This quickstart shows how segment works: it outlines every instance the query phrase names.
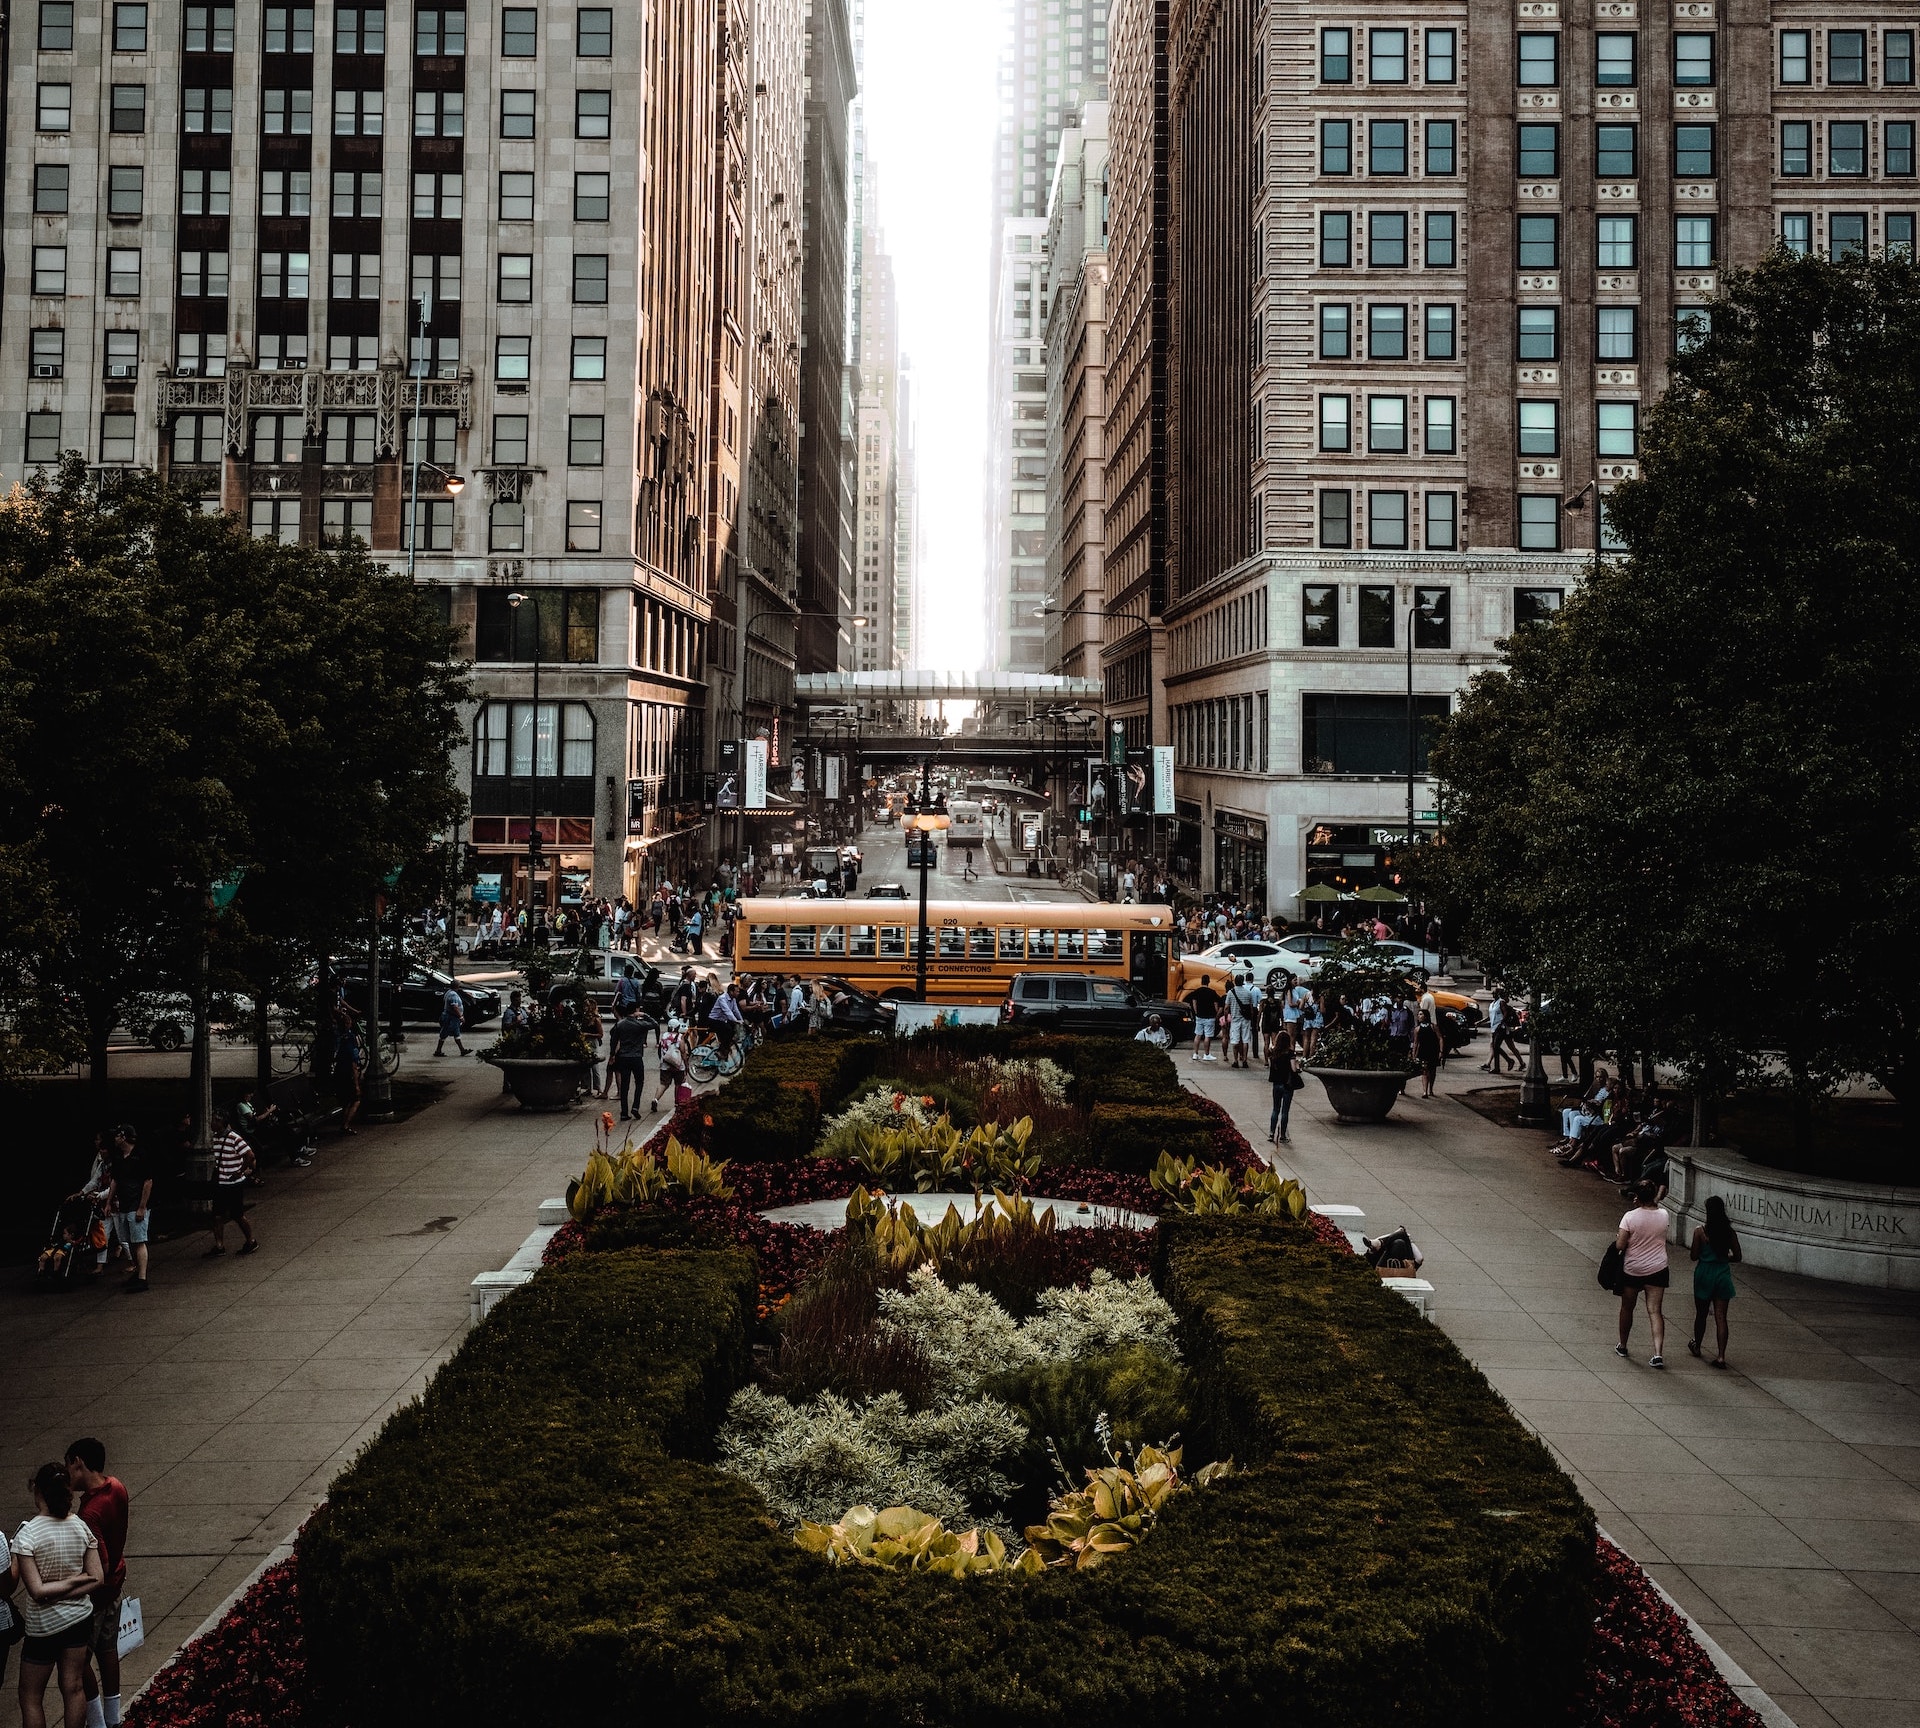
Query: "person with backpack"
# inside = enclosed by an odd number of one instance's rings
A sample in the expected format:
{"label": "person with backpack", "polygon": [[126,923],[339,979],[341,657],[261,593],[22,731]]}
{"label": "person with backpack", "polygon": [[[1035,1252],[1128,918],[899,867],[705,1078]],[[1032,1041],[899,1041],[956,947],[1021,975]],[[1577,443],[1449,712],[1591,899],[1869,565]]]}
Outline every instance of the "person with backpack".
{"label": "person with backpack", "polygon": [[1721,1195],[1710,1195],[1705,1202],[1705,1220],[1693,1233],[1689,1254],[1694,1263],[1693,1288],[1697,1315],[1687,1349],[1695,1358],[1700,1358],[1709,1311],[1714,1319],[1717,1351],[1709,1366],[1722,1370],[1727,1369],[1726,1352],[1729,1333],[1728,1306],[1736,1294],[1730,1267],[1742,1259],[1741,1247]]}
{"label": "person with backpack", "polygon": [[1228,1050],[1230,1065],[1242,1069],[1249,1067],[1249,1048],[1257,1042],[1256,1034],[1262,993],[1253,982],[1249,971],[1237,975],[1227,994],[1228,1016]]}
{"label": "person with backpack", "polygon": [[1273,1106],[1269,1127],[1270,1142],[1276,1145],[1289,1142],[1289,1125],[1292,1096],[1306,1085],[1292,1034],[1283,1029],[1274,1038],[1268,1061]]}
{"label": "person with backpack", "polygon": [[674,1091],[676,1106],[686,1081],[687,1069],[683,1035],[680,1022],[671,1021],[656,1030],[660,1079],[659,1086],[649,1104],[650,1111],[657,1111],[660,1099],[671,1087]]}

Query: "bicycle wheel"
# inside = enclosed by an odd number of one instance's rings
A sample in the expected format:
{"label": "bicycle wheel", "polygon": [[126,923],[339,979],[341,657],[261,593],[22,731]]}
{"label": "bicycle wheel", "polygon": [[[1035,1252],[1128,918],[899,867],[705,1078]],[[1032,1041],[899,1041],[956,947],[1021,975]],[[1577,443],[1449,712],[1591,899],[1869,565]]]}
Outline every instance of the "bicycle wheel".
{"label": "bicycle wheel", "polygon": [[379,1061],[382,1072],[390,1079],[399,1071],[404,1047],[404,1041],[383,1037],[379,1046]]}
{"label": "bicycle wheel", "polygon": [[710,1045],[701,1045],[692,1051],[689,1058],[689,1067],[694,1079],[704,1083],[712,1080],[720,1068],[717,1051]]}
{"label": "bicycle wheel", "polygon": [[743,1064],[745,1051],[738,1044],[723,1058],[716,1058],[716,1072],[722,1077],[731,1078],[739,1073]]}
{"label": "bicycle wheel", "polygon": [[277,1042],[271,1047],[271,1072],[277,1076],[286,1077],[299,1073],[307,1067],[310,1057],[310,1046],[300,1041],[290,1039]]}

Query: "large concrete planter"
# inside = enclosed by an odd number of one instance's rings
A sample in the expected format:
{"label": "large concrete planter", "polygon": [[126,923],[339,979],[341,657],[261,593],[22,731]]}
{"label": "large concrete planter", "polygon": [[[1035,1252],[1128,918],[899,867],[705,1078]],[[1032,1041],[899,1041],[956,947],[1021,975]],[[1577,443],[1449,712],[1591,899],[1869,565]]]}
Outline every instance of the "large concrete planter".
{"label": "large concrete planter", "polygon": [[568,1108],[588,1079],[591,1065],[584,1061],[560,1059],[500,1058],[495,1061],[514,1096],[525,1110],[540,1112],[550,1112]]}
{"label": "large concrete planter", "polygon": [[1404,1072],[1392,1071],[1333,1069],[1309,1065],[1305,1071],[1320,1080],[1338,1119],[1348,1123],[1371,1123],[1385,1120],[1410,1077]]}
{"label": "large concrete planter", "polygon": [[1666,1203],[1674,1215],[1674,1242],[1684,1250],[1696,1225],[1704,1222],[1706,1198],[1716,1194],[1724,1200],[1748,1264],[1844,1283],[1897,1290],[1920,1290],[1920,1189],[1858,1183],[1786,1171],[1754,1163],[1727,1149],[1682,1147],[1671,1154],[1671,1189]]}

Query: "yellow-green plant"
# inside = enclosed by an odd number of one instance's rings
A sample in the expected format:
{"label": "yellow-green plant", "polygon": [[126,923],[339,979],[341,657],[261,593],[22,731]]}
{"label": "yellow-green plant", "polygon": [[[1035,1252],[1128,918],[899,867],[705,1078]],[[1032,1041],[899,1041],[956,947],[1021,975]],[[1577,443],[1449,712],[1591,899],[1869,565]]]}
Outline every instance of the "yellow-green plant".
{"label": "yellow-green plant", "polygon": [[1037,1554],[1043,1565],[1081,1570],[1089,1569],[1141,1542],[1172,1497],[1231,1474],[1231,1460],[1207,1464],[1189,1480],[1180,1475],[1182,1448],[1140,1446],[1125,1463],[1116,1456],[1109,1467],[1088,1471],[1087,1486],[1054,1499],[1046,1522],[1026,1529],[1030,1546],[1022,1560]]}
{"label": "yellow-green plant", "polygon": [[725,1162],[712,1162],[706,1154],[686,1148],[674,1137],[670,1137],[660,1159],[647,1149],[635,1149],[630,1143],[611,1153],[596,1146],[570,1196],[570,1210],[575,1219],[583,1222],[604,1204],[645,1205],[667,1197],[731,1199],[733,1191],[724,1180]]}
{"label": "yellow-green plant", "polygon": [[1051,1207],[1037,1213],[1032,1201],[1023,1196],[992,1189],[994,1206],[983,1206],[971,1220],[964,1220],[952,1202],[937,1223],[923,1225],[910,1202],[890,1206],[885,1197],[858,1186],[848,1200],[846,1217],[849,1229],[866,1231],[883,1269],[907,1272],[929,1262],[937,1269],[967,1252],[977,1241],[1052,1232],[1057,1224]]}
{"label": "yellow-green plant", "polygon": [[1033,1133],[1032,1118],[1023,1118],[1008,1126],[984,1123],[963,1136],[945,1113],[928,1124],[908,1122],[897,1128],[862,1126],[855,1131],[854,1159],[877,1185],[896,1190],[910,1181],[919,1193],[950,1191],[957,1185],[979,1192],[988,1187],[1017,1187],[1035,1178],[1040,1168],[1039,1154],[1026,1152]]}
{"label": "yellow-green plant", "polygon": [[938,1517],[905,1505],[878,1510],[861,1504],[852,1508],[835,1524],[803,1523],[796,1537],[801,1546],[838,1564],[851,1563],[886,1569],[926,1571],[960,1578],[999,1572],[1036,1573],[1044,1562],[1031,1548],[1010,1562],[1002,1539],[991,1530],[950,1531]]}
{"label": "yellow-green plant", "polygon": [[1163,1153],[1149,1177],[1155,1190],[1168,1197],[1174,1209],[1199,1215],[1252,1215],[1303,1218],[1308,1208],[1303,1187],[1295,1180],[1282,1178],[1266,1165],[1240,1179],[1224,1166],[1202,1164]]}

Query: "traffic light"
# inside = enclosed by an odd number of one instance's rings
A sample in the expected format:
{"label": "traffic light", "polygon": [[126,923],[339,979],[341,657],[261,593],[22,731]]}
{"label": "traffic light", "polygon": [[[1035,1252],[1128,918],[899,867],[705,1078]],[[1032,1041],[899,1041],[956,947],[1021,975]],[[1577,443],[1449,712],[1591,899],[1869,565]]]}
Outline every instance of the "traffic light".
{"label": "traffic light", "polygon": [[544,862],[544,840],[541,832],[536,825],[531,831],[528,848],[529,857],[536,869]]}
{"label": "traffic light", "polygon": [[476,880],[480,871],[481,855],[477,846],[469,842],[462,845],[460,863],[460,881],[469,882]]}

